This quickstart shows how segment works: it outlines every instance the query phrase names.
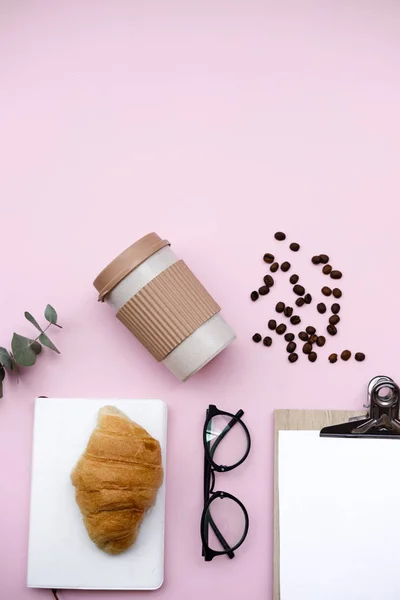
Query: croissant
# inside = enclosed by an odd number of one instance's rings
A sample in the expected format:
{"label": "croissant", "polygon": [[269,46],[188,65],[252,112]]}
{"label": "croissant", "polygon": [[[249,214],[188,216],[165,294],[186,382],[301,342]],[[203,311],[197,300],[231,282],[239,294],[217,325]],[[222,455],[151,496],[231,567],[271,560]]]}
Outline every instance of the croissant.
{"label": "croissant", "polygon": [[146,430],[130,419],[123,412],[112,406],[105,406],[99,410],[97,426],[92,433],[86,448],[71,474],[72,483],[76,489],[76,501],[81,511],[86,529],[91,540],[102,550],[110,554],[118,554],[128,549],[136,540],[140,525],[146,512],[155,502],[157,492],[163,481],[163,469],[159,442],[150,436]]}

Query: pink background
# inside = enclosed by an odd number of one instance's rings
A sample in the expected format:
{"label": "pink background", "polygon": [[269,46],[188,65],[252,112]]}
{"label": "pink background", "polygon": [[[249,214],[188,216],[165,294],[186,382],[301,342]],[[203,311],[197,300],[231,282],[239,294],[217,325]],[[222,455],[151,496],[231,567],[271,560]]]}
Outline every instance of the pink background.
{"label": "pink background", "polygon": [[[57,308],[64,329],[53,332],[61,357],[45,352],[18,385],[8,382],[0,408],[0,596],[14,600],[49,598],[49,591],[25,589],[28,527],[33,400],[36,395],[165,399],[170,409],[165,585],[154,598],[272,598],[272,519],[273,412],[275,408],[361,408],[369,378],[379,373],[399,377],[400,325],[398,267],[400,124],[400,5],[396,1],[303,3],[248,1],[79,1],[56,3],[19,0],[0,4],[0,107],[1,299],[0,345],[8,345],[12,332],[33,333],[22,312],[27,309],[39,317],[48,301]],[[154,230],[173,241],[173,249],[184,258],[224,308],[224,314],[238,332],[238,341],[188,384],[181,384],[146,354],[105,305],[97,304],[92,280],[108,261],[146,232]],[[313,253],[330,253],[334,266],[344,270],[341,333],[325,347],[314,365],[304,360],[289,366],[281,338],[270,349],[252,344],[251,335],[258,330],[264,334],[276,300],[295,300],[282,274],[270,296],[253,305],[248,297],[267,271],[261,257],[268,250],[291,260],[314,297],[326,280],[308,260]],[[224,476],[223,487],[242,498],[252,519],[248,538],[233,562],[221,557],[206,565],[201,558],[199,533],[203,468],[201,432],[206,407],[210,401],[232,412],[242,407],[254,442],[250,458],[238,471]],[[366,363],[328,364],[327,354],[347,348],[368,353]],[[289,241],[300,241],[303,251],[296,256],[272,239],[277,229],[287,231]],[[119,598],[119,593],[64,591],[59,598]],[[322,324],[313,306],[303,320]]]}

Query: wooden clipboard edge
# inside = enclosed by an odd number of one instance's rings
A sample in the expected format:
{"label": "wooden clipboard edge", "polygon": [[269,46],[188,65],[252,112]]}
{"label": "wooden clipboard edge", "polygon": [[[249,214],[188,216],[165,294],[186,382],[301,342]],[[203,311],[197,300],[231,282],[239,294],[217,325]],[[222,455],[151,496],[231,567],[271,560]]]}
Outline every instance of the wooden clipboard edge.
{"label": "wooden clipboard edge", "polygon": [[274,547],[273,600],[280,600],[280,572],[279,557],[280,553],[279,538],[279,502],[278,479],[278,439],[280,430],[319,430],[325,426],[343,423],[356,416],[365,416],[366,411],[324,410],[279,409],[274,411]]}

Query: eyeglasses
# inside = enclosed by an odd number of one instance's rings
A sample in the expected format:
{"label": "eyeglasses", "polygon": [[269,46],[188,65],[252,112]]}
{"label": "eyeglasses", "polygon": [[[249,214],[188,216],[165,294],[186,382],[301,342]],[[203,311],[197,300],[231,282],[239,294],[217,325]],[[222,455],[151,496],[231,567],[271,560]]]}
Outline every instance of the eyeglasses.
{"label": "eyeglasses", "polygon": [[211,561],[214,557],[225,554],[231,559],[235,556],[234,552],[244,541],[248,533],[249,523],[248,513],[242,502],[232,495],[224,491],[214,491],[215,485],[215,472],[221,473],[231,471],[243,463],[250,452],[251,442],[249,431],[241,418],[244,414],[243,410],[239,410],[235,415],[221,410],[211,404],[206,412],[206,418],[203,431],[203,443],[205,452],[204,467],[204,505],[201,520],[202,555],[206,561]]}

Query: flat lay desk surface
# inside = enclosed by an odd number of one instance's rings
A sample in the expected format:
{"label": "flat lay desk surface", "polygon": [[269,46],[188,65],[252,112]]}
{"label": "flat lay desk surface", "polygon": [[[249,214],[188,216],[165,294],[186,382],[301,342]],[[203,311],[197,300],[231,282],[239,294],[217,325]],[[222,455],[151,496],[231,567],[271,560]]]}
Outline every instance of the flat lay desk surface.
{"label": "flat lay desk surface", "polygon": [[[16,600],[49,599],[50,591],[26,589],[33,397],[162,398],[169,406],[165,584],[151,597],[203,599],[207,596],[259,600],[273,598],[273,410],[278,408],[360,410],[370,377],[384,373],[399,381],[400,327],[398,261],[400,123],[399,118],[400,6],[387,0],[367,6],[329,1],[318,9],[291,1],[281,6],[271,2],[214,2],[140,1],[47,3],[36,1],[4,3],[0,9],[1,92],[0,97],[0,239],[1,247],[0,346],[8,345],[14,330],[29,336],[31,328],[22,315],[26,309],[39,319],[46,303],[54,304],[64,328],[53,333],[61,356],[43,352],[35,366],[25,370],[19,384],[6,381],[0,407],[0,597]],[[92,280],[110,259],[150,230],[171,240],[174,251],[184,259],[223,308],[223,313],[239,335],[236,342],[188,383],[182,385],[146,353],[106,306],[97,304]],[[320,291],[322,274],[309,263],[313,253],[327,253],[344,273],[340,334],[325,347],[314,365],[301,356],[297,364],[288,364],[284,341],[275,336],[271,349],[251,342],[256,330],[265,335],[276,301],[291,297],[278,276],[274,291],[252,304],[248,294],[261,285],[266,269],[261,257],[267,251],[290,261],[316,299]],[[242,500],[250,516],[250,534],[232,562],[223,556],[206,565],[202,559],[199,530],[203,476],[202,425],[209,402],[233,413],[241,407],[253,441],[251,454],[241,468],[223,475],[223,487]],[[366,352],[367,361],[329,364],[327,354],[347,349]],[[59,599],[120,598],[119,593],[63,591]],[[303,246],[296,256],[272,238],[278,229]],[[317,320],[314,304],[302,312],[303,319]],[[149,594],[137,592],[134,598],[145,599]]]}

